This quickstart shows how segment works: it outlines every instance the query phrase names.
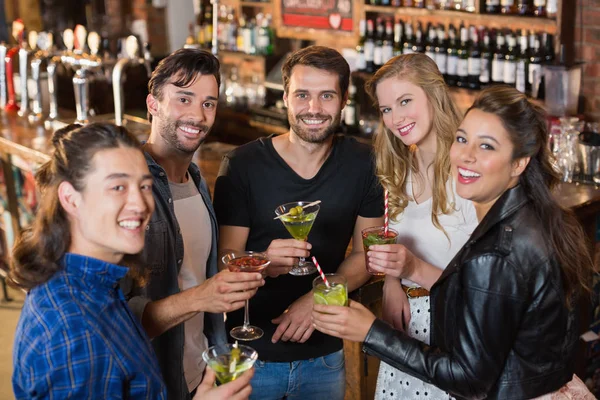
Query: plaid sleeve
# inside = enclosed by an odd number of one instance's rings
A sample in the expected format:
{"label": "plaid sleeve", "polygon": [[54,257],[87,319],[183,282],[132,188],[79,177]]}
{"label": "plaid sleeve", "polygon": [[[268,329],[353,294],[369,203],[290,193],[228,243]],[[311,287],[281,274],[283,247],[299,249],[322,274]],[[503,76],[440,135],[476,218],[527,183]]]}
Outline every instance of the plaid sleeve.
{"label": "plaid sleeve", "polygon": [[69,330],[61,329],[54,332],[45,340],[38,338],[22,338],[22,345],[29,349],[20,359],[13,380],[15,395],[17,399],[45,398],[52,399],[62,399],[123,398],[126,378],[119,360],[112,356],[106,341],[89,329],[77,330]]}

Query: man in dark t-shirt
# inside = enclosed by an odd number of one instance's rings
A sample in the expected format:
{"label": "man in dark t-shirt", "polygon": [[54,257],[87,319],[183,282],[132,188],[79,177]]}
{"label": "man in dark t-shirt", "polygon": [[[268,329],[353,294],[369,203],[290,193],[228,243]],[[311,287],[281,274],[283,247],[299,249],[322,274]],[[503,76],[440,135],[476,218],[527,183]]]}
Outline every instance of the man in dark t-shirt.
{"label": "man in dark t-shirt", "polygon": [[[349,292],[368,281],[362,248],[361,229],[383,224],[383,194],[375,174],[371,147],[360,143],[351,138],[333,135],[339,126],[341,111],[346,102],[349,82],[349,66],[337,51],[324,47],[312,46],[293,53],[282,67],[286,103],[291,130],[284,135],[260,139],[238,148],[224,158],[215,188],[214,204],[220,229],[219,249],[266,251],[272,261],[267,271],[266,283],[250,301],[251,323],[265,330],[262,337],[249,343],[260,354],[252,384],[252,398],[269,399],[293,398],[339,400],[345,397],[345,373],[342,341],[314,330],[311,321],[312,303],[312,281],[317,275],[295,276],[287,274],[300,257],[315,256],[325,273],[337,272],[347,278]],[[292,239],[280,220],[274,220],[276,207],[288,202],[321,200],[320,209],[306,242]],[[243,324],[243,312],[228,313],[228,329]],[[353,238],[353,251],[346,259],[344,253]]]}

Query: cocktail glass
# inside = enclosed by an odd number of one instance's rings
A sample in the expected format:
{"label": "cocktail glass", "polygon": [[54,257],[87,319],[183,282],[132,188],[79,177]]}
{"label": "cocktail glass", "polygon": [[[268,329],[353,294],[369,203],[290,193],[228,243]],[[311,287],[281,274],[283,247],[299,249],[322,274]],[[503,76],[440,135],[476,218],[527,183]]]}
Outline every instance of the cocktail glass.
{"label": "cocktail glass", "polygon": [[327,280],[330,286],[328,287],[320,276],[313,280],[313,298],[315,304],[346,306],[348,305],[348,300],[347,281],[345,277],[339,274],[325,274]]}
{"label": "cocktail glass", "polygon": [[380,272],[374,271],[369,268],[369,264],[367,254],[370,245],[395,244],[398,234],[396,230],[388,228],[388,232],[386,237],[384,226],[375,226],[377,227],[372,227],[362,230],[363,250],[364,248],[366,268],[369,273],[373,275],[380,276],[385,274]]}
{"label": "cocktail glass", "polygon": [[[305,208],[311,202],[302,201],[283,204],[274,211],[285,227],[294,239],[302,241],[307,241],[309,233],[320,209],[320,205],[313,205]],[[289,273],[292,275],[299,276],[309,275],[314,273],[318,270],[311,261],[307,261],[304,257],[300,257],[298,265],[291,269]]]}
{"label": "cocktail glass", "polygon": [[[248,251],[231,251],[222,257],[223,262],[231,272],[262,272],[270,263],[268,256],[264,253]],[[263,336],[264,332],[261,328],[250,325],[249,318],[249,300],[246,299],[244,311],[244,322],[242,326],[235,327],[230,331],[230,335],[235,339],[243,341],[248,341],[257,339]]]}
{"label": "cocktail glass", "polygon": [[244,345],[230,344],[221,344],[210,347],[202,353],[202,357],[208,366],[215,372],[217,379],[220,384],[224,384],[233,381],[244,372],[252,367],[257,359],[258,354],[253,348]]}

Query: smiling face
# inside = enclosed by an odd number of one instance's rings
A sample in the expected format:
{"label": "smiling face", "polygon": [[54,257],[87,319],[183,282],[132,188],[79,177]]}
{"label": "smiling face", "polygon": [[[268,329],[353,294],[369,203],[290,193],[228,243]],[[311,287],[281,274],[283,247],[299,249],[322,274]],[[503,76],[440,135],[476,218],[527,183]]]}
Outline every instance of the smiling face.
{"label": "smiling face", "polygon": [[456,139],[451,148],[450,155],[452,166],[457,182],[457,193],[462,197],[474,202],[479,220],[483,217],[500,196],[507,190],[515,186],[518,182],[519,177],[528,164],[529,158],[521,158],[513,161],[513,146],[509,135],[501,121],[496,115],[476,109],[471,109],[461,124],[456,134]]}
{"label": "smiling face", "polygon": [[136,148],[120,147],[98,151],[93,157],[90,164],[90,171],[84,179],[84,189],[79,193],[67,182],[60,183],[59,192],[61,203],[70,217],[72,242],[69,251],[113,263],[118,263],[124,254],[138,254],[144,247],[145,229],[154,210],[154,202],[152,192],[152,179],[142,152]]}
{"label": "smiling face", "polygon": [[288,89],[283,98],[288,110],[288,119],[292,132],[305,142],[314,143],[322,143],[335,133],[340,123],[342,106],[346,99],[340,92],[338,75],[324,70],[302,65],[298,65],[293,68]]}
{"label": "smiling face", "polygon": [[158,132],[162,140],[156,142],[171,149],[175,149],[186,154],[193,154],[205,139],[213,125],[215,120],[218,98],[218,86],[214,75],[199,75],[188,87],[179,87],[167,82],[162,89],[162,100],[148,94],[147,103],[148,109],[152,116],[152,132]]}
{"label": "smiling face", "polygon": [[377,100],[384,124],[389,130],[407,146],[415,144],[420,147],[428,147],[435,152],[435,135],[432,130],[433,116],[433,109],[423,89],[407,80],[396,77],[392,77],[381,80],[377,85],[376,90]]}

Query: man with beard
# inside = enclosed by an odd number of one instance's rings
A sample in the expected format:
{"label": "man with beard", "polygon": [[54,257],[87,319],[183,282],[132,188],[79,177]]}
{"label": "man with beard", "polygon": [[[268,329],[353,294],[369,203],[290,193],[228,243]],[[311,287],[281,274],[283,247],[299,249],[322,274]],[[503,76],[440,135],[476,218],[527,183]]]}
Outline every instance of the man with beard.
{"label": "man with beard", "polygon": [[[205,366],[202,360],[202,353],[208,346],[226,342],[223,313],[241,308],[264,282],[260,273],[233,273],[225,270],[218,273],[217,260],[217,224],[207,185],[198,168],[192,161],[193,155],[210,131],[215,119],[220,79],[218,60],[209,52],[193,49],[183,49],[175,52],[160,62],[150,79],[147,103],[151,133],[143,148],[150,171],[154,178],[153,192],[156,208],[148,226],[144,252],[146,263],[142,268],[148,282],[143,286],[126,282],[124,289],[131,308],[140,319],[153,344],[167,387],[169,399],[189,399],[201,382]],[[250,376],[244,376],[244,382],[231,386],[226,385],[213,389],[223,391],[211,397],[206,392],[203,398],[245,398],[251,389],[248,385]]]}
{"label": "man with beard", "polygon": [[[283,65],[284,101],[288,109],[290,128],[288,133],[275,137],[262,138],[235,149],[224,158],[216,185],[214,203],[220,230],[219,249],[266,251],[272,261],[266,272],[270,277],[251,302],[252,323],[265,331],[263,337],[251,343],[259,355],[255,376],[251,382],[256,399],[281,399],[285,397],[336,400],[344,398],[345,386],[343,342],[314,330],[311,321],[313,276],[294,276],[287,274],[300,257],[315,256],[325,273],[337,272],[347,277],[349,291],[356,289],[368,280],[362,246],[361,229],[382,224],[383,205],[382,190],[375,175],[371,146],[361,144],[352,138],[334,135],[339,127],[341,111],[346,102],[350,71],[347,63],[337,51],[326,47],[312,46],[293,53]],[[322,201],[307,242],[291,239],[280,220],[274,220],[274,210],[280,205],[291,201]],[[227,328],[239,326],[243,317],[242,312],[228,313]],[[354,251],[346,258],[344,257],[351,238]]]}

